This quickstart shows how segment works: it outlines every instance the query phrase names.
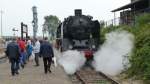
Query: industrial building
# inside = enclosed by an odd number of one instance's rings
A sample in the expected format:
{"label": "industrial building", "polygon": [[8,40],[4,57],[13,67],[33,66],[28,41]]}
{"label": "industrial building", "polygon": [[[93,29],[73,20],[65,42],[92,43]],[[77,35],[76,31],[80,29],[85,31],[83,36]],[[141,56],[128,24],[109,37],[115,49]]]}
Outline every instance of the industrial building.
{"label": "industrial building", "polygon": [[121,7],[115,9],[110,12],[114,12],[115,15],[115,12],[120,12],[120,18],[119,23],[121,24],[125,24],[130,25],[134,24],[135,20],[135,17],[141,14],[146,13],[150,13],[150,0],[131,0],[131,3],[128,4]]}

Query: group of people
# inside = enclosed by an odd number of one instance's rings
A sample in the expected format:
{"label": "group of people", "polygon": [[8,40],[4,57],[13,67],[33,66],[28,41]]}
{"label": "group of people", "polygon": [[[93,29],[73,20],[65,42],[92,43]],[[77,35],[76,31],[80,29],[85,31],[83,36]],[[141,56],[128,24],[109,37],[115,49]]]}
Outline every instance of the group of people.
{"label": "group of people", "polygon": [[36,65],[34,66],[39,66],[39,57],[43,57],[44,69],[45,73],[50,72],[51,74],[51,70],[50,68],[52,60],[52,59],[54,56],[52,45],[50,44],[47,37],[46,36],[43,40],[39,41],[39,40],[35,38],[35,39],[31,41],[32,40],[28,37],[26,40],[19,38],[18,39],[14,38],[13,38],[11,42],[7,45],[6,52],[5,52],[9,59],[9,61],[11,64],[11,73],[13,77],[14,75],[19,74],[18,70],[20,69],[20,67],[24,68],[27,63],[30,59],[32,55],[36,56],[34,57]]}

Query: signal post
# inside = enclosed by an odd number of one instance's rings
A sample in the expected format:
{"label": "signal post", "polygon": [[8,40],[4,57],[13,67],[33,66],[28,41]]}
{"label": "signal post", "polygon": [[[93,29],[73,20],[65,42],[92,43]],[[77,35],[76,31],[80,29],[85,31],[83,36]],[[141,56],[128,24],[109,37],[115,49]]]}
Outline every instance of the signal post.
{"label": "signal post", "polygon": [[28,26],[22,22],[21,23],[21,39],[25,38],[24,37],[24,33],[25,34],[27,39],[28,35]]}

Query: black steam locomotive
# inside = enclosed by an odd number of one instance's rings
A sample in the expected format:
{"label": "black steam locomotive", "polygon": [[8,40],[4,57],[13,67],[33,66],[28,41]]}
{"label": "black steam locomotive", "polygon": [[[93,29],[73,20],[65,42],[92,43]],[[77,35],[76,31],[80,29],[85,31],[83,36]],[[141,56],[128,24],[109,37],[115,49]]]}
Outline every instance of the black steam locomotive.
{"label": "black steam locomotive", "polygon": [[93,56],[93,52],[97,50],[99,46],[100,42],[100,25],[98,21],[96,20],[92,20],[92,16],[82,15],[82,10],[78,9],[76,9],[75,12],[75,16],[70,16],[63,21],[59,26],[57,30],[57,34],[56,35],[57,37],[56,42],[57,48],[61,48],[62,51],[71,50],[69,49],[74,50],[74,49],[85,52],[86,59],[87,58],[91,58]]}

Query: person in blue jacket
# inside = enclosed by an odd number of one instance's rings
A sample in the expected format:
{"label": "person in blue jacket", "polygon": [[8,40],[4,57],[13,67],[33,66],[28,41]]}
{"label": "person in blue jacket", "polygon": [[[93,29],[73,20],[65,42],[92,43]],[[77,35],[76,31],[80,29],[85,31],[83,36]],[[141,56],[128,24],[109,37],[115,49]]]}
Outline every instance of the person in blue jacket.
{"label": "person in blue jacket", "polygon": [[15,74],[19,74],[18,69],[19,71],[19,62],[20,50],[19,45],[17,43],[15,38],[13,38],[13,41],[9,43],[6,50],[6,54],[8,57],[11,64],[11,72],[14,77]]}
{"label": "person in blue jacket", "polygon": [[46,75],[48,71],[51,73],[51,68],[50,70],[52,59],[54,56],[53,49],[51,45],[48,41],[48,39],[49,38],[45,37],[43,42],[42,43],[40,47],[40,57],[43,57],[44,69]]}

